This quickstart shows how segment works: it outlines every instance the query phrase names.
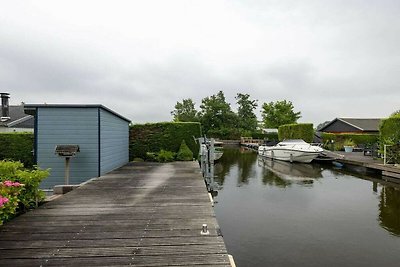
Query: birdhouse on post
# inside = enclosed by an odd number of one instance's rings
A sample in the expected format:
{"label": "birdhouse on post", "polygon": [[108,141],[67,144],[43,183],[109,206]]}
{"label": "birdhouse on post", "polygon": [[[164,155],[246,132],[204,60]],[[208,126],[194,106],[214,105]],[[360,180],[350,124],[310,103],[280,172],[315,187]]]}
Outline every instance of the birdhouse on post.
{"label": "birdhouse on post", "polygon": [[55,154],[59,154],[57,155],[65,158],[65,185],[68,185],[69,183],[70,169],[70,158],[75,156],[80,150],[79,145],[56,145],[55,150]]}

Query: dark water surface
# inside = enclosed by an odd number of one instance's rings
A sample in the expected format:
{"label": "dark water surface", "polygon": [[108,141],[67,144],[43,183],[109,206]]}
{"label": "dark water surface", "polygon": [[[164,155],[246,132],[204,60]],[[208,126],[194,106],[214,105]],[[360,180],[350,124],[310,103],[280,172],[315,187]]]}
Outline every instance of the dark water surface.
{"label": "dark water surface", "polygon": [[224,155],[215,168],[216,180],[220,186],[216,201],[215,210],[229,253],[233,255],[237,266],[384,266],[400,266],[400,187],[385,183],[381,184],[375,179],[366,175],[357,177],[350,173],[327,166],[311,164],[290,164],[278,161],[260,160],[254,152],[235,148],[225,149]]}

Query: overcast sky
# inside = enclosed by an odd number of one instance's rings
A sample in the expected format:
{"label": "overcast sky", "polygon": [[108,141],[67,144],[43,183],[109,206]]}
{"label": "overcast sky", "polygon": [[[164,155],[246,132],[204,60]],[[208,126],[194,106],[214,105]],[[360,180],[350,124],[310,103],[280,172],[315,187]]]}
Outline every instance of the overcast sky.
{"label": "overcast sky", "polygon": [[110,1],[53,1],[16,1],[0,0],[0,92],[10,92],[10,104],[29,103],[92,103],[105,105],[136,123],[172,120],[170,113],[177,101],[191,97],[198,106],[203,98],[222,90],[235,110],[234,97],[238,92],[247,93],[260,104],[284,99],[292,101],[296,111],[301,111],[301,122],[312,122],[316,124],[339,117],[386,117],[400,108],[400,2],[396,0],[321,0],[315,1],[261,0],[225,1],[212,0]]}

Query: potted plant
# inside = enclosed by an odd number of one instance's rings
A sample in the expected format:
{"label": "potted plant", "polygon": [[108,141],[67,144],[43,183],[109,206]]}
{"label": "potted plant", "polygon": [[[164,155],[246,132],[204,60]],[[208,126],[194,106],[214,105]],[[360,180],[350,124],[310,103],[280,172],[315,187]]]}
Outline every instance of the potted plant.
{"label": "potted plant", "polygon": [[355,145],[354,141],[351,139],[346,139],[343,144],[345,152],[352,152]]}

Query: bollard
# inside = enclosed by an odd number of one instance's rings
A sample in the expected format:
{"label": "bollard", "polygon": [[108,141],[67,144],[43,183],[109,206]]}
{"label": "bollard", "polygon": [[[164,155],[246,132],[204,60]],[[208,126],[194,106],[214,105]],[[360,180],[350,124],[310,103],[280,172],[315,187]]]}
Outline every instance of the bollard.
{"label": "bollard", "polygon": [[203,224],[202,227],[201,235],[209,235],[209,233],[208,229],[207,224]]}

